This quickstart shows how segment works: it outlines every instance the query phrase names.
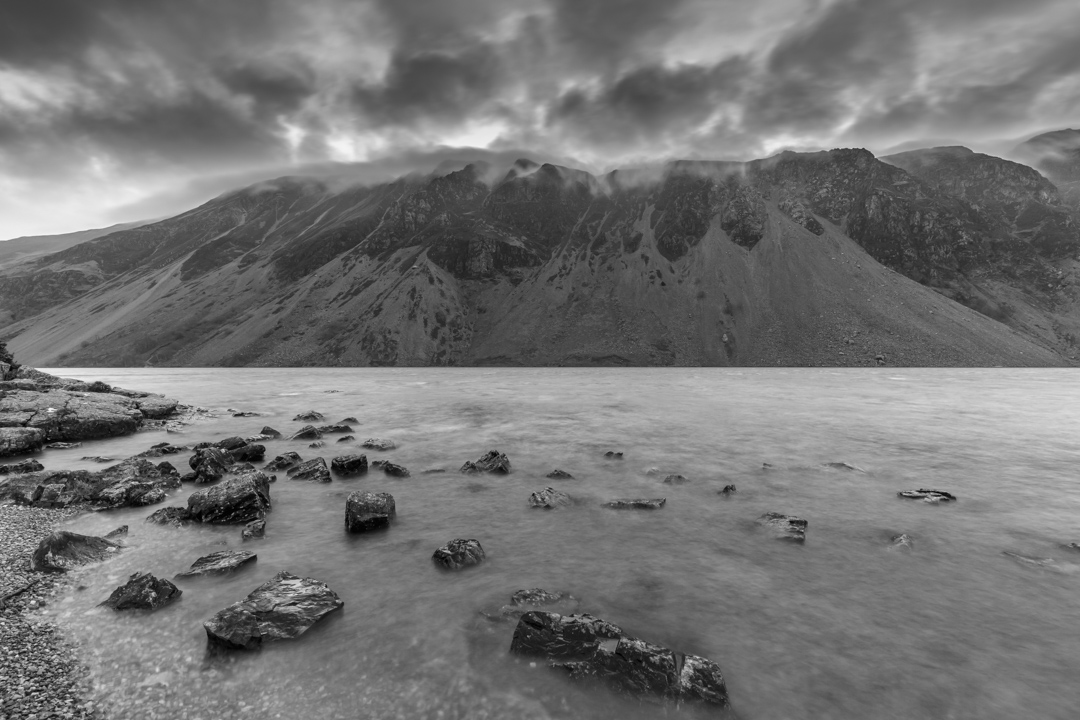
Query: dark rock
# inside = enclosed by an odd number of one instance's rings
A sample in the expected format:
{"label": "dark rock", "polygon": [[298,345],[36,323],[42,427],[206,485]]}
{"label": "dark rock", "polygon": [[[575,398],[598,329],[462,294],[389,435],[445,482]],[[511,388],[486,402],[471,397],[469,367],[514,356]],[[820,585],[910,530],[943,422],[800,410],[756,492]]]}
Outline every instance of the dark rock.
{"label": "dark rock", "polygon": [[253,552],[241,550],[223,550],[198,558],[191,566],[189,570],[177,574],[177,577],[186,577],[203,575],[224,574],[234,571],[247,564],[257,561],[257,555]]}
{"label": "dark rock", "polygon": [[511,470],[510,462],[507,456],[495,450],[491,450],[475,462],[467,462],[460,468],[460,472],[468,474],[487,473],[508,474]]}
{"label": "dark rock", "polygon": [[297,466],[288,469],[287,474],[291,480],[303,480],[311,482],[329,483],[332,479],[324,459],[321,457],[316,457]]}
{"label": "dark rock", "polygon": [[792,516],[770,512],[758,518],[757,523],[762,526],[771,529],[777,538],[801,543],[805,541],[805,535],[808,525],[808,521]]}
{"label": "dark rock", "polygon": [[830,462],[824,464],[824,467],[855,472],[862,472],[862,469],[847,462]]}
{"label": "dark rock", "polygon": [[200,484],[214,482],[221,479],[226,473],[234,461],[232,457],[224,451],[214,446],[196,450],[194,455],[189,460],[189,465],[196,475],[195,482]]}
{"label": "dark rock", "polygon": [[1080,551],[1080,543],[1073,542],[1061,545],[1061,548],[1076,551]]}
{"label": "dark rock", "polygon": [[30,566],[32,571],[43,572],[65,572],[78,566],[107,559],[120,549],[119,545],[103,538],[78,534],[66,531],[55,531],[42,540],[32,556]]}
{"label": "dark rock", "polygon": [[247,441],[243,438],[237,436],[233,436],[214,443],[214,447],[221,449],[228,452],[234,449],[242,447],[247,444]]}
{"label": "dark rock", "polygon": [[685,483],[689,481],[686,477],[680,474],[668,474],[663,480],[664,483],[671,484],[681,484]]}
{"label": "dark rock", "polygon": [[247,596],[245,600],[225,608],[204,624],[210,648],[258,650],[264,642],[297,638],[328,613],[343,607],[344,602],[325,584],[310,578],[301,578],[283,570]]}
{"label": "dark rock", "polygon": [[762,464],[762,469],[764,470],[768,470],[773,468],[774,466],[771,464],[766,462]]}
{"label": "dark rock", "polygon": [[247,444],[234,448],[228,451],[230,456],[236,461],[243,462],[262,461],[265,455],[265,446],[258,444]]}
{"label": "dark rock", "polygon": [[722,490],[718,491],[718,494],[726,496],[730,496],[736,494],[737,490],[735,485],[731,484],[727,484]]}
{"label": "dark rock", "polygon": [[260,413],[255,412],[251,411],[240,411],[233,413],[233,417],[255,417],[260,416]]}
{"label": "dark rock", "polygon": [[29,427],[0,427],[0,456],[7,456],[40,451],[44,445],[45,435],[43,431],[37,428]]}
{"label": "dark rock", "polygon": [[145,523],[150,523],[162,525],[171,525],[175,527],[181,527],[187,525],[191,520],[190,514],[187,508],[177,507],[165,507],[154,512],[145,519]]}
{"label": "dark rock", "polygon": [[913,547],[913,540],[908,534],[900,534],[891,537],[891,549],[903,550],[910,551]]}
{"label": "dark rock", "polygon": [[474,539],[454,539],[435,551],[432,558],[436,563],[449,570],[455,570],[481,563],[486,557],[485,553],[479,542]]}
{"label": "dark rock", "polygon": [[266,522],[262,519],[258,519],[247,523],[242,533],[242,541],[246,541],[254,539],[260,539],[265,537]]}
{"label": "dark rock", "polygon": [[900,497],[908,499],[920,499],[926,502],[933,503],[956,501],[956,497],[947,492],[934,490],[921,489],[917,490],[901,491],[896,494]]}
{"label": "dark rock", "polygon": [[153,457],[153,458],[176,454],[187,451],[188,447],[175,445],[166,442],[153,445],[150,449],[139,454],[137,457]]}
{"label": "dark rock", "polygon": [[242,474],[246,472],[256,470],[255,466],[247,462],[242,463],[237,463],[229,466],[228,471],[229,474]]}
{"label": "dark rock", "polygon": [[303,462],[301,456],[295,452],[290,451],[278,456],[264,466],[264,470],[275,471],[285,470],[293,466]]}
{"label": "dark rock", "polygon": [[124,507],[139,507],[162,502],[166,497],[165,490],[181,487],[181,477],[170,464],[162,468],[143,458],[134,457],[96,473],[91,476],[94,489],[85,497],[89,502],[102,509],[112,509]]}
{"label": "dark rock", "polygon": [[396,516],[396,505],[393,497],[387,493],[375,493],[356,491],[349,495],[346,505],[345,527],[349,533],[359,533],[389,527],[391,522]]}
{"label": "dark rock", "polygon": [[431,468],[421,471],[421,474],[431,474],[444,473],[448,471],[444,468]]}
{"label": "dark rock", "polygon": [[563,471],[559,469],[555,469],[546,475],[547,478],[556,479],[573,479],[573,475],[567,472]]}
{"label": "dark rock", "polygon": [[510,650],[515,654],[543,657],[575,678],[598,677],[617,690],[636,696],[654,696],[682,702],[702,702],[726,708],[729,704],[726,687],[719,665],[707,659],[681,653],[628,636],[617,626],[588,614],[568,615],[536,611],[531,611],[522,615],[515,630]]}
{"label": "dark rock", "polygon": [[352,432],[353,428],[346,424],[336,424],[334,425],[324,425],[317,428],[318,431],[323,434],[344,433]]}
{"label": "dark rock", "polygon": [[351,435],[347,435],[340,438],[335,442],[340,443],[350,442],[355,440],[355,436]]}
{"label": "dark rock", "polygon": [[108,533],[103,538],[108,539],[123,537],[127,537],[129,529],[127,525],[123,525]]}
{"label": "dark rock", "polygon": [[48,449],[74,449],[82,446],[82,442],[53,442],[45,445],[44,447]]}
{"label": "dark rock", "polygon": [[105,463],[114,462],[118,459],[114,457],[104,456],[85,456],[81,458],[81,460],[94,462],[101,463]]}
{"label": "dark rock", "polygon": [[165,579],[159,579],[148,573],[134,573],[125,584],[115,589],[108,599],[101,604],[118,611],[137,609],[146,610],[155,610],[177,599],[182,595],[182,591],[169,581]]}
{"label": "dark rock", "polygon": [[40,462],[35,459],[29,459],[20,462],[8,465],[0,465],[0,474],[24,474],[44,470],[44,466]]}
{"label": "dark rock", "polygon": [[[376,461],[379,462],[378,466],[382,469],[385,474],[394,477],[410,477],[410,471],[403,466],[393,463],[385,461]],[[375,466],[373,462],[373,467]]]}
{"label": "dark rock", "polygon": [[334,457],[331,462],[331,469],[335,472],[341,475],[353,475],[366,473],[368,469],[368,463],[365,455],[355,455],[351,455]]}
{"label": "dark rock", "polygon": [[317,449],[325,446],[325,441],[319,440],[309,444],[308,447],[313,449]]}
{"label": "dark rock", "polygon": [[322,438],[321,434],[317,428],[311,425],[306,425],[288,439],[293,440],[316,440]]}
{"label": "dark rock", "polygon": [[264,517],[265,513],[271,509],[269,490],[269,478],[259,470],[228,478],[218,485],[195,491],[188,498],[188,515],[195,522],[222,524],[242,524]]}
{"label": "dark rock", "polygon": [[[171,477],[179,480],[181,476],[178,470],[168,461],[159,462],[156,467],[157,471],[164,477]],[[173,485],[173,487],[180,487],[177,485]]]}
{"label": "dark rock", "polygon": [[359,422],[357,418],[353,417],[346,417],[340,421],[340,424],[358,424]]}
{"label": "dark rock", "polygon": [[604,455],[605,458],[612,459],[616,459],[620,460],[623,459],[623,452],[607,451]]}
{"label": "dark rock", "polygon": [[654,499],[619,499],[604,503],[604,507],[619,509],[638,509],[647,510],[658,509],[662,507],[666,504],[666,498],[656,498]]}
{"label": "dark rock", "polygon": [[198,478],[198,474],[194,472],[182,474],[180,477],[182,483],[195,483]]}
{"label": "dark rock", "polygon": [[281,437],[281,433],[273,428],[268,426],[264,426],[260,432],[260,436],[261,435],[267,436],[273,438],[277,438]]}
{"label": "dark rock", "polygon": [[392,440],[377,438],[368,438],[361,444],[363,448],[385,451],[395,449],[396,445]]}
{"label": "dark rock", "polygon": [[533,492],[530,496],[528,502],[531,507],[536,508],[551,509],[571,505],[571,499],[567,494],[549,487],[537,492]]}
{"label": "dark rock", "polygon": [[325,419],[323,415],[315,411],[307,411],[307,412],[299,414],[293,418],[294,421],[313,422],[322,421]]}

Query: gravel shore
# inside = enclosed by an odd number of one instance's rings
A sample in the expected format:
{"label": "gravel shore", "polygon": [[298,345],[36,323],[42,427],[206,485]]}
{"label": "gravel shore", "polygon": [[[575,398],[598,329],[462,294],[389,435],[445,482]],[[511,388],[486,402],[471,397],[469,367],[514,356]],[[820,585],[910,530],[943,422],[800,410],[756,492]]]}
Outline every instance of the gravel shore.
{"label": "gravel shore", "polygon": [[76,510],[35,508],[13,505],[0,505],[0,598],[32,584],[29,589],[6,601],[0,609],[0,720],[26,720],[103,718],[89,699],[89,683],[86,669],[79,661],[74,647],[64,639],[57,625],[35,618],[36,610],[48,603],[66,580],[65,574],[36,573],[29,570],[29,558],[38,544],[58,523],[77,514]]}

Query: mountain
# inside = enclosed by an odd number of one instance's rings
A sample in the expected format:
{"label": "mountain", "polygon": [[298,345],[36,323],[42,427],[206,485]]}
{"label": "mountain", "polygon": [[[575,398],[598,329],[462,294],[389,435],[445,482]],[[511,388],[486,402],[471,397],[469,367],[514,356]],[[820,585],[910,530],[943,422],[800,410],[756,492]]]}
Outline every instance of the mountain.
{"label": "mountain", "polygon": [[[1073,281],[1059,267],[1078,244],[1075,230],[1056,214],[1054,187],[1018,170],[958,185],[939,164],[879,160],[866,150],[790,153],[748,163],[679,161],[651,170],[617,171],[602,176],[521,159],[493,184],[491,168],[475,165],[456,171],[343,189],[312,178],[286,177],[229,193],[171,219],[114,233],[0,271],[0,306],[12,320],[0,333],[20,361],[42,365],[874,365],[1047,365],[1067,363],[1070,329],[1030,332],[1027,313],[1070,315],[1063,309]],[[1047,215],[1031,221],[1024,210],[1033,203]]]}
{"label": "mountain", "polygon": [[1059,187],[1065,202],[1076,211],[1080,213],[1080,130],[1072,129],[1065,129],[1038,135],[1016,146],[1013,155],[1036,168]]}
{"label": "mountain", "polygon": [[57,252],[73,246],[120,230],[140,226],[142,222],[115,224],[109,227],[47,236],[25,236],[0,242],[0,270],[25,261],[48,254]]}

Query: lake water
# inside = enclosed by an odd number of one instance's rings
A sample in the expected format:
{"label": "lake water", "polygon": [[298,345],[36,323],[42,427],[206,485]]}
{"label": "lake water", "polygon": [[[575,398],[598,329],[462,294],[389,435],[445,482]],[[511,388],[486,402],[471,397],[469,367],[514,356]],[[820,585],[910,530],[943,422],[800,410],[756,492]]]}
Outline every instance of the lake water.
{"label": "lake water", "polygon": [[[69,529],[93,534],[130,524],[129,548],[109,563],[78,573],[78,586],[46,611],[82,642],[102,701],[116,718],[614,718],[698,717],[669,705],[625,700],[602,688],[586,687],[508,654],[514,625],[485,621],[478,612],[505,604],[514,590],[535,587],[570,591],[590,611],[640,638],[715,660],[723,669],[736,717],[744,720],[798,718],[1077,718],[1080,705],[1080,554],[1060,546],[1080,539],[1080,378],[1074,370],[575,369],[303,369],[63,369],[59,374],[159,392],[221,413],[180,433],[147,432],[42,455],[47,468],[100,468],[82,455],[131,455],[164,440],[186,444],[256,433],[266,424],[289,434],[297,413],[314,408],[331,423],[353,415],[356,438],[393,438],[397,450],[365,454],[403,464],[414,473],[407,479],[386,478],[380,471],[323,485],[291,481],[278,472],[265,540],[242,546],[258,552],[258,562],[231,577],[178,581],[182,599],[153,614],[125,614],[95,607],[133,571],[171,577],[204,553],[241,546],[239,527],[162,528],[141,522],[153,507],[79,516]],[[281,570],[323,580],[346,604],[299,639],[221,660],[206,658],[203,622]],[[398,522],[387,532],[350,537],[343,528],[345,498],[355,489],[390,492],[397,500]],[[485,564],[457,573],[440,572],[431,561],[432,551],[454,537],[478,538],[488,554]],[[810,521],[804,546],[776,541],[753,522],[768,510],[793,514]],[[509,476],[462,476],[455,469],[491,449],[508,453],[515,471]],[[330,458],[354,448],[328,435],[324,449],[286,440],[267,442],[267,460],[287,450]],[[554,512],[530,509],[528,495],[551,484],[578,501]],[[667,497],[667,506],[655,512],[613,511],[600,504],[618,497]],[[960,501],[937,505],[899,499],[896,491],[924,487],[951,491]],[[890,538],[903,532],[915,539],[912,552],[890,550]],[[661,483],[668,471],[691,479],[682,486]],[[1021,564],[1003,550],[1054,562]],[[546,480],[554,467],[571,472],[573,480]],[[262,413],[262,417],[232,418],[226,408]],[[729,482],[739,489],[731,500],[717,494]],[[168,503],[182,505],[192,488],[184,487]],[[622,462],[603,459],[608,449],[626,453]],[[823,467],[842,460],[862,471]],[[186,473],[186,455],[167,458]]]}

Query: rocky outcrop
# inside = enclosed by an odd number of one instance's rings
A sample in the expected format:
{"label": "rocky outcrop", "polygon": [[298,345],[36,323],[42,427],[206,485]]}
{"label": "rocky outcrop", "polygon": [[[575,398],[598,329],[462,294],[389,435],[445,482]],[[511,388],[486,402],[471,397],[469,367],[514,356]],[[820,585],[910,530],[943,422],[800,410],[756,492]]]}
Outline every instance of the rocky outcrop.
{"label": "rocky outcrop", "polygon": [[156,610],[181,597],[182,591],[166,579],[159,579],[149,573],[138,572],[130,576],[125,584],[116,588],[110,596],[102,605],[106,606],[118,611],[131,610]]}
{"label": "rocky outcrop", "polygon": [[264,466],[264,470],[271,471],[276,471],[285,470],[303,462],[301,457],[298,453],[289,451],[278,456]]}
{"label": "rocky outcrop", "polygon": [[507,456],[495,450],[491,450],[474,462],[467,461],[460,469],[460,473],[469,474],[489,473],[494,474],[509,474],[511,470],[510,462]]}
{"label": "rocky outcrop", "polygon": [[325,583],[309,578],[301,578],[283,570],[248,595],[246,599],[220,611],[203,625],[211,648],[230,650],[234,649],[255,650],[267,642],[297,638],[326,615],[342,607],[344,603]]}
{"label": "rocky outcrop", "polygon": [[666,498],[657,498],[653,499],[620,499],[614,500],[604,503],[604,507],[616,509],[650,510],[662,508],[666,503]]}
{"label": "rocky outcrop", "polygon": [[808,521],[797,517],[774,512],[770,512],[758,517],[757,524],[770,530],[776,538],[801,543],[805,542],[806,531],[808,526]]}
{"label": "rocky outcrop", "polygon": [[187,518],[196,522],[218,524],[244,524],[264,517],[271,507],[268,477],[260,471],[252,471],[241,475],[227,478],[217,485],[195,491],[188,497]]}
{"label": "rocky outcrop", "polygon": [[720,667],[713,661],[698,656],[688,655],[629,636],[619,627],[589,614],[569,615],[536,611],[523,614],[516,627],[510,649],[512,653],[532,657],[541,657],[551,662],[551,666],[566,671],[573,679],[597,678],[619,691],[636,696],[653,696],[678,702],[703,703],[724,708],[729,707],[728,693]]}
{"label": "rocky outcrop", "polygon": [[437,549],[432,557],[436,564],[448,570],[456,570],[480,564],[486,557],[484,550],[478,541],[474,539],[454,539]]}
{"label": "rocky outcrop", "polygon": [[79,566],[107,559],[120,549],[120,545],[103,538],[83,535],[66,531],[55,531],[42,540],[32,556],[30,565],[32,570],[48,572],[65,572]]}
{"label": "rocky outcrop", "polygon": [[366,455],[349,455],[334,457],[331,462],[331,470],[339,475],[348,476],[366,473],[368,469],[368,463]]}
{"label": "rocky outcrop", "polygon": [[348,532],[353,533],[360,533],[389,527],[396,515],[396,506],[393,496],[387,493],[376,493],[357,491],[349,495],[346,504],[345,525]]}
{"label": "rocky outcrop", "polygon": [[951,502],[957,499],[954,495],[944,491],[924,489],[900,491],[896,494],[901,498],[922,500],[929,503]]}
{"label": "rocky outcrop", "polygon": [[332,481],[330,473],[325,461],[322,457],[317,457],[290,468],[287,472],[287,476],[292,480],[301,480],[311,482],[328,483]]}
{"label": "rocky outcrop", "polygon": [[198,558],[191,566],[189,570],[178,573],[176,577],[186,577],[223,574],[229,573],[257,560],[257,555],[253,552],[241,550],[223,550]]}
{"label": "rocky outcrop", "polygon": [[550,487],[548,487],[540,491],[531,493],[528,501],[529,505],[534,508],[550,509],[567,506],[571,504],[571,499],[567,494]]}

